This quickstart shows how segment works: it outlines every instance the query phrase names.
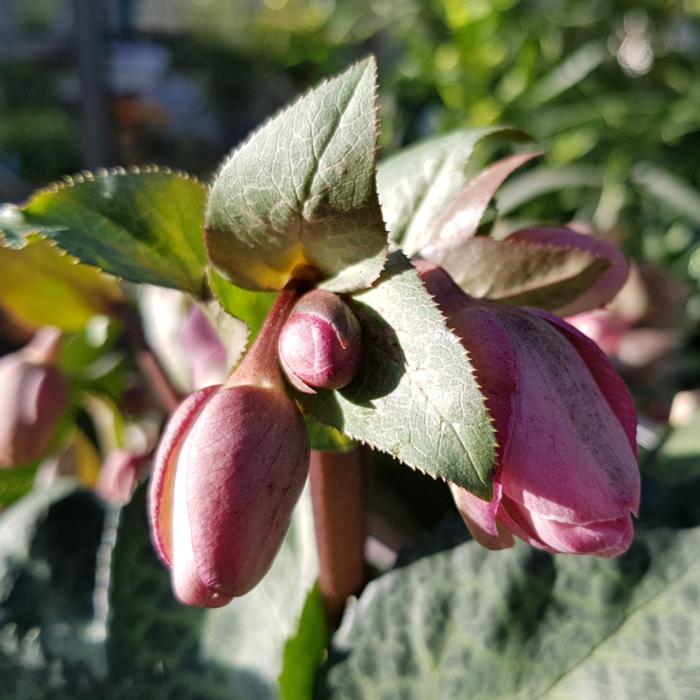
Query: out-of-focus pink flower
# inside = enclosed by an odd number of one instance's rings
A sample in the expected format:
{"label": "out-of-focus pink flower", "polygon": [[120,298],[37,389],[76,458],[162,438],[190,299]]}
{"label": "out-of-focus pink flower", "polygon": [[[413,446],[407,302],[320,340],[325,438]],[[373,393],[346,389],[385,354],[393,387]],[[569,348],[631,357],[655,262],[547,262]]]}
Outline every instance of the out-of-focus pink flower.
{"label": "out-of-focus pink flower", "polygon": [[47,448],[67,407],[68,401],[68,382],[61,370],[54,364],[60,345],[60,331],[52,328],[44,328],[37,333],[29,344],[20,350],[0,359],[0,467],[10,467],[25,464],[38,459]]}
{"label": "out-of-focus pink flower", "polygon": [[499,448],[492,501],[487,502],[452,484],[451,489],[458,508],[475,539],[492,550],[512,546],[514,535],[545,551],[612,557],[628,549],[633,533],[631,515],[638,511],[640,482],[636,458],[636,414],[628,390],[601,350],[588,338],[559,318],[542,310],[509,308],[471,299],[457,288],[442,269],[424,265],[420,273],[470,354],[494,424]]}
{"label": "out-of-focus pink flower", "polygon": [[103,498],[108,501],[119,504],[126,504],[130,501],[133,494],[145,473],[150,461],[149,455],[137,454],[125,449],[117,449],[110,452],[101,466],[95,490]]}
{"label": "out-of-focus pink flower", "polygon": [[210,322],[199,308],[193,304],[186,313],[183,324],[179,333],[179,341],[190,362],[191,381],[194,387],[201,387],[221,383],[230,369],[226,349]]}
{"label": "out-of-focus pink flower", "polygon": [[222,314],[222,322],[217,329],[201,308],[183,293],[170,289],[145,286],[141,288],[140,305],[147,340],[178,390],[187,393],[203,387],[224,382],[239,358],[246,344],[247,326],[227,314]]}

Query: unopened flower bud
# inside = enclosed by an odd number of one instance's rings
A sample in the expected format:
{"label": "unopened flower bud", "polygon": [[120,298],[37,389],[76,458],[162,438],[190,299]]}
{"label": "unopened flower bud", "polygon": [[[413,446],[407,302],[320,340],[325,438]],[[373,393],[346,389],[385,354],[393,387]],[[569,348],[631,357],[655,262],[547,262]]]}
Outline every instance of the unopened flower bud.
{"label": "unopened flower bud", "polygon": [[280,335],[278,347],[280,362],[289,381],[301,391],[310,392],[314,389],[339,389],[350,383],[356,374],[361,359],[361,327],[356,317],[347,304],[335,294],[321,290],[313,290],[304,296],[295,306]]}
{"label": "unopened flower bud", "polygon": [[309,448],[307,431],[299,409],[286,392],[276,361],[276,341],[282,324],[291,307],[295,295],[274,308],[255,345],[226,385],[207,387],[189,396],[174,413],[165,431],[156,456],[150,494],[150,516],[153,539],[159,555],[171,569],[174,592],[182,603],[216,608],[249,591],[264,577],[281,545],[308,472]]}
{"label": "unopened flower bud", "polygon": [[0,359],[0,467],[9,467],[27,464],[39,458],[46,449],[68,404],[68,382],[59,368],[54,365],[60,342],[60,332],[52,328],[44,328],[37,333],[32,341],[25,347]]}

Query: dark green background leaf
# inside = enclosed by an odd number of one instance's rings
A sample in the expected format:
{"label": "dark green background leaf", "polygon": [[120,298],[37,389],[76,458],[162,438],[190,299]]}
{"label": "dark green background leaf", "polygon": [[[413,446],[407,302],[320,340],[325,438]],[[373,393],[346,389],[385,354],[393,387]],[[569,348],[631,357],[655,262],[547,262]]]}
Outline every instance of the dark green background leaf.
{"label": "dark green background leaf", "polygon": [[418,559],[370,583],[333,640],[333,654],[323,697],[347,700],[373,698],[469,698],[473,700],[589,700],[627,698],[695,700],[700,686],[700,528],[683,531],[657,530],[640,535],[626,556],[612,560],[566,556],[553,557],[519,543],[513,551],[489,552],[471,541]]}
{"label": "dark green background leaf", "polygon": [[682,484],[700,475],[700,411],[696,411],[690,421],[685,425],[670,432],[651,459],[651,463],[646,471],[660,483],[669,486],[674,486]]}

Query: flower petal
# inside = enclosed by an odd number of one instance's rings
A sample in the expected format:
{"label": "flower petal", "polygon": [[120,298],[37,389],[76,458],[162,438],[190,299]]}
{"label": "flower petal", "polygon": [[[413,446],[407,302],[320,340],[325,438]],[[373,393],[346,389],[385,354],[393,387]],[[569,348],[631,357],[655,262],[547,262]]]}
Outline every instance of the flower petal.
{"label": "flower petal", "polygon": [[561,522],[541,515],[534,511],[528,510],[508,499],[503,500],[503,509],[517,525],[516,533],[531,545],[554,553],[585,554],[608,558],[620,555],[628,549],[633,537],[633,529],[631,515],[626,515],[616,519],[581,525]]}
{"label": "flower petal", "polygon": [[517,391],[514,396],[513,424],[503,457],[501,481],[505,495],[530,510],[550,518],[578,525],[617,519],[636,508],[639,494],[639,470],[627,436],[619,419],[575,345],[553,325],[540,315],[523,310],[501,310],[499,319],[510,337],[517,361]]}
{"label": "flower petal", "polygon": [[163,433],[154,462],[149,491],[149,514],[150,530],[155,548],[160,559],[170,567],[172,559],[172,515],[175,469],[180,449],[186,435],[205,403],[218,387],[210,386],[193,393],[182,402],[171,417]]}
{"label": "flower petal", "polygon": [[450,489],[457,508],[461,516],[475,540],[484,547],[493,550],[497,550],[509,548],[515,544],[512,534],[504,528],[499,526],[496,516],[501,495],[500,484],[494,483],[494,498],[490,501],[485,501],[475,496],[465,489],[450,483]]}

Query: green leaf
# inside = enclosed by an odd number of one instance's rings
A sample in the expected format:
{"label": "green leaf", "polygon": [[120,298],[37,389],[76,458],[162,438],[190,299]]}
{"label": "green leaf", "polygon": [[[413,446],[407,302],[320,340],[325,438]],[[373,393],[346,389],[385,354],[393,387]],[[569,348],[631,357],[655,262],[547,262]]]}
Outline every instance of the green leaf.
{"label": "green leaf", "polygon": [[0,472],[0,505],[4,508],[10,505],[21,498],[29,492],[32,488],[38,465],[39,464],[30,464],[32,465],[12,468],[3,468]]}
{"label": "green leaf", "polygon": [[313,417],[344,432],[352,438],[369,444],[430,475],[454,482],[485,498],[491,494],[491,473],[495,457],[494,430],[467,353],[456,336],[448,329],[444,318],[421,282],[416,272],[399,250],[390,255],[386,270],[373,288],[348,299],[362,327],[365,352],[358,377],[342,391],[297,395],[297,399]]}
{"label": "green leaf", "polygon": [[490,552],[471,542],[416,560],[370,583],[333,640],[330,669],[323,697],[335,700],[365,698],[469,698],[473,700],[577,700],[637,698],[694,698],[700,685],[700,598],[698,594],[700,529],[685,530],[655,530],[640,536],[627,554],[615,560],[564,556],[553,557],[520,544],[507,552]]}
{"label": "green leaf", "polygon": [[535,158],[541,156],[543,152],[531,152],[513,155],[495,162],[473,177],[447,207],[430,228],[418,251],[423,258],[436,262],[449,257],[452,251],[459,247],[462,243],[476,234],[482,218],[496,191],[506,179],[513,172]]}
{"label": "green leaf", "polygon": [[283,655],[283,667],[279,679],[280,692],[283,700],[307,700],[313,697],[313,690],[316,670],[324,658],[328,636],[323,601],[318,585],[316,583],[309,593],[306,599],[295,635],[289,639],[285,645]]}
{"label": "green leaf", "polygon": [[516,306],[532,306],[553,310],[563,308],[577,299],[592,286],[610,266],[610,261],[585,250],[543,245],[520,241],[496,240],[480,236],[466,240],[459,247],[449,250],[444,260],[438,255],[434,261],[444,266],[459,286],[472,296]]}
{"label": "green leaf", "polygon": [[526,96],[525,101],[529,108],[535,108],[549,101],[578,84],[605,61],[610,58],[610,52],[606,46],[597,42],[591,42],[586,44],[567,56],[563,61],[534,85]]}
{"label": "green leaf", "polygon": [[501,127],[490,127],[479,129],[464,129],[439,137],[430,139],[405,149],[380,163],[377,173],[377,181],[383,214],[393,240],[400,244],[408,255],[412,255],[424,244],[432,226],[448,204],[456,197],[467,181],[467,169],[475,149],[484,138],[497,135],[514,138],[525,138],[524,133]]}
{"label": "green leaf", "polygon": [[693,478],[700,476],[700,411],[696,411],[690,421],[685,425],[670,432],[653,457],[650,465],[645,468],[645,472],[654,477],[659,483],[669,486],[674,486],[682,484]]}
{"label": "green leaf", "polygon": [[376,192],[375,165],[377,143],[376,64],[371,58],[352,66],[343,74],[320,85],[264,125],[227,159],[212,186],[206,214],[207,244],[210,259],[223,275],[239,286],[255,290],[280,289],[305,266],[310,266],[324,279],[322,286],[333,291],[348,292],[367,287],[378,277],[385,261],[387,238]]}
{"label": "green leaf", "polygon": [[22,245],[17,232],[35,231],[56,241],[60,247],[81,261],[133,282],[147,283],[176,288],[201,297],[205,288],[205,256],[202,229],[206,192],[205,187],[189,177],[164,170],[125,171],[118,169],[112,171],[78,176],[36,193],[21,211],[22,222],[13,221],[8,238],[10,244]]}
{"label": "green leaf", "polygon": [[83,328],[95,314],[114,315],[114,305],[123,298],[116,280],[103,274],[96,268],[81,264],[56,247],[54,243],[30,234],[21,250],[0,247],[0,299],[13,315],[32,326],[53,325],[67,332],[77,331]]}
{"label": "green leaf", "polygon": [[311,449],[326,451],[337,451],[344,452],[352,450],[356,447],[355,443],[347,436],[340,431],[332,427],[320,423],[309,416],[305,416]]}
{"label": "green leaf", "polygon": [[271,308],[274,303],[276,296],[276,292],[254,292],[237,286],[228,281],[213,268],[209,266],[209,286],[221,305],[227,313],[245,322],[249,330],[248,341],[250,345],[258,335]]}

